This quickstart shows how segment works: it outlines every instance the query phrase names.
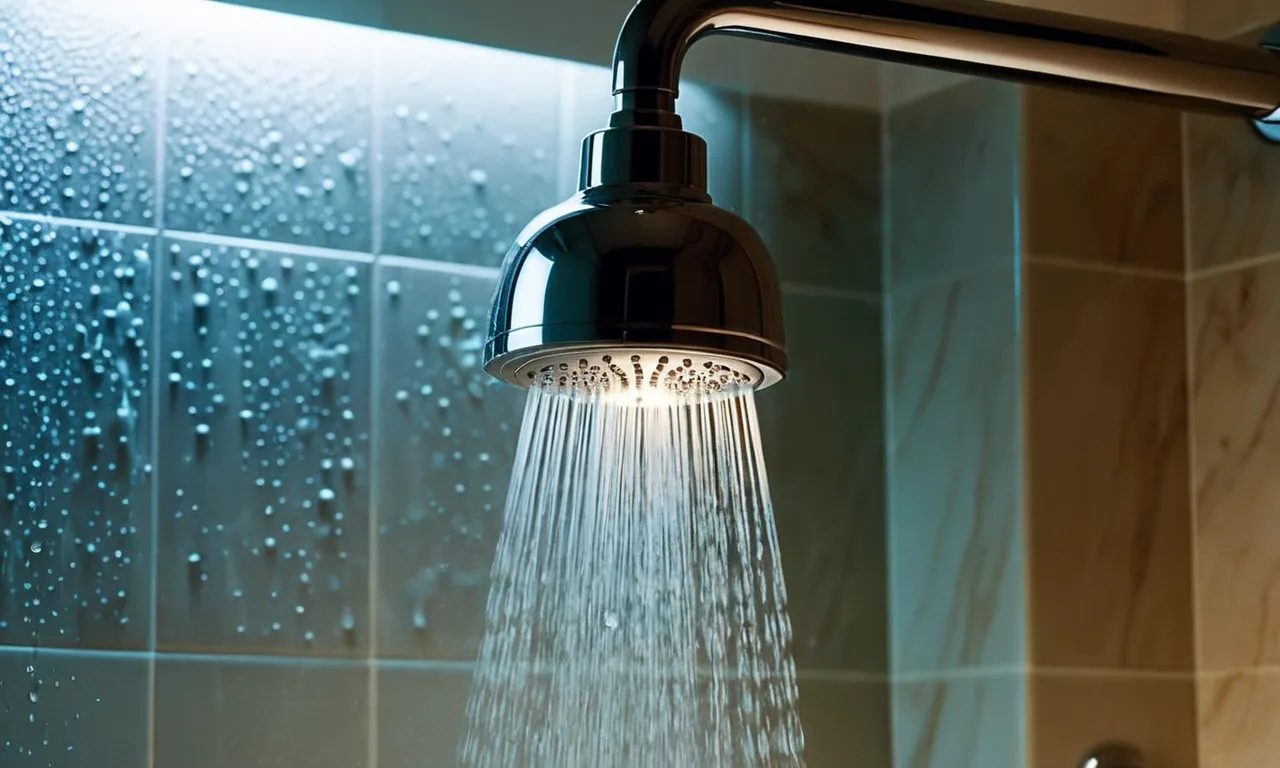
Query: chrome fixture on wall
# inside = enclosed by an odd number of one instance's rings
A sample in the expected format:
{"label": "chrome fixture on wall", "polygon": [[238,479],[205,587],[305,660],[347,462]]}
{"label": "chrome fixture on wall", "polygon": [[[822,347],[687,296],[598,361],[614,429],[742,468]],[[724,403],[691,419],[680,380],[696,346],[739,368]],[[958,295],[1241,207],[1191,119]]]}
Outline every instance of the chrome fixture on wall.
{"label": "chrome fixture on wall", "polygon": [[1114,742],[1101,745],[1090,750],[1081,761],[1080,768],[1146,768],[1146,763],[1142,752],[1137,748],[1129,744],[1121,742]]}
{"label": "chrome fixture on wall", "polygon": [[675,108],[683,56],[694,42],[711,34],[726,34],[1029,83],[1061,86],[1158,102],[1178,108],[1237,115],[1254,121],[1263,136],[1280,135],[1280,56],[1185,35],[978,0],[841,0],[832,2],[768,0],[639,0],[621,30],[614,61],[615,110],[607,127],[584,141],[578,196],[536,218],[523,232],[507,256],[492,310],[484,363],[491,374],[526,387],[544,376],[594,375],[627,388],[658,380],[684,361],[765,387],[781,379],[786,368],[780,297],[771,262],[757,234],[737,216],[713,206],[706,192],[706,144],[683,129]]}

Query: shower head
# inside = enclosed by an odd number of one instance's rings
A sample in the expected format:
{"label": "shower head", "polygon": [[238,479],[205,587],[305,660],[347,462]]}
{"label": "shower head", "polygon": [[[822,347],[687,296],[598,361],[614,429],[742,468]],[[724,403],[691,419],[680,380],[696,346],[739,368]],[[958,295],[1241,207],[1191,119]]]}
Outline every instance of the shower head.
{"label": "shower head", "polygon": [[674,111],[659,110],[646,114],[631,108],[614,113],[613,126],[589,136],[584,143],[581,192],[542,214],[525,228],[505,258],[492,308],[484,359],[487,372],[516,385],[555,384],[610,390],[716,391],[733,387],[764,388],[782,379],[786,366],[780,292],[772,263],[759,235],[737,215],[713,205],[706,191],[706,146],[702,139],[682,130]]}

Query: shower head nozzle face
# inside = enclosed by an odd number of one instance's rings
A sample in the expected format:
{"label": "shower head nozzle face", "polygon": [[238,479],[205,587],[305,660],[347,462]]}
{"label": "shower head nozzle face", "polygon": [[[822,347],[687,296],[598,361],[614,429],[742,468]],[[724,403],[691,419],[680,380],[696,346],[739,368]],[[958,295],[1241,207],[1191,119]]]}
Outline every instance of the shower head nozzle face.
{"label": "shower head nozzle face", "polygon": [[592,391],[642,394],[649,392],[679,395],[702,395],[745,388],[755,389],[777,380],[779,374],[741,360],[698,351],[652,348],[587,347],[576,350],[570,349],[552,351],[524,362],[512,373],[526,385]]}
{"label": "shower head nozzle face", "polygon": [[702,199],[663,195],[637,187],[590,189],[540,217],[521,236],[505,260],[490,316],[490,327],[484,357],[488,373],[522,387],[549,385],[617,390],[710,393],[722,388],[761,388],[780,381],[786,369],[781,300],[771,260],[758,236],[744,221]]}

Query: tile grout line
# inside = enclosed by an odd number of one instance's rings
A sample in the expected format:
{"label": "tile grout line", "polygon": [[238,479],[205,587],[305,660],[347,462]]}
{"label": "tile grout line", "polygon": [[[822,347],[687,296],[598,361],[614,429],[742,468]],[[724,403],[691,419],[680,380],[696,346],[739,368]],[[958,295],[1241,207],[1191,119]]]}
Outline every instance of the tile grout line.
{"label": "tile grout line", "polygon": [[885,295],[893,294],[902,297],[912,297],[957,282],[990,276],[1005,270],[1016,269],[1018,265],[1011,260],[995,261],[967,266],[961,269],[955,269],[892,287]]}
{"label": "tile grout line", "polygon": [[378,747],[378,703],[379,697],[377,656],[380,642],[378,612],[380,588],[379,569],[379,483],[381,423],[380,415],[381,381],[379,359],[379,343],[381,339],[381,313],[376,299],[381,270],[383,198],[385,177],[383,123],[380,118],[382,111],[385,53],[379,45],[372,53],[371,140],[373,160],[371,171],[371,246],[375,259],[369,270],[371,284],[367,299],[370,303],[369,342],[370,389],[369,398],[370,430],[369,465],[366,470],[369,478],[368,513],[369,540],[368,544],[369,572],[366,581],[368,591],[369,650],[367,663],[366,768],[377,768],[379,760]]}
{"label": "tile grout line", "polygon": [[1187,277],[1188,282],[1194,282],[1199,280],[1212,278],[1237,271],[1267,266],[1280,260],[1280,252],[1273,252],[1255,256],[1205,268],[1198,271],[1191,271]]}
{"label": "tile grout line", "polygon": [[[1199,675],[1203,667],[1203,646],[1201,630],[1201,608],[1199,584],[1200,562],[1198,535],[1198,501],[1196,477],[1197,459],[1195,417],[1195,372],[1193,312],[1194,283],[1192,279],[1194,256],[1190,171],[1189,116],[1184,113],[1179,116],[1180,140],[1180,173],[1182,200],[1183,254],[1185,279],[1183,285],[1183,325],[1185,423],[1184,432],[1186,436],[1188,524],[1190,568],[1190,592],[1192,636],[1192,664],[1196,674],[1192,687],[1193,711],[1199,713],[1200,695]],[[1196,738],[1197,760],[1204,761],[1201,738]]]}
{"label": "tile grout line", "polygon": [[1077,260],[1058,257],[1024,254],[1023,263],[1030,265],[1042,265],[1081,271],[1155,280],[1176,281],[1181,282],[1185,280],[1185,273],[1178,271],[1165,271],[1151,268],[1127,266]]}
{"label": "tile grout line", "polygon": [[897,764],[897,741],[894,737],[901,726],[895,701],[897,697],[893,683],[897,654],[894,590],[897,556],[896,538],[893,517],[896,460],[892,448],[896,421],[895,417],[892,356],[894,346],[892,277],[893,273],[892,247],[893,215],[891,200],[891,133],[890,110],[886,105],[879,118],[880,156],[879,192],[881,201],[880,296],[881,409],[881,422],[884,430],[881,449],[884,457],[884,488],[882,514],[884,522],[883,543],[885,547],[885,631],[889,741],[890,761]]}
{"label": "tile grout line", "polygon": [[152,330],[150,335],[152,367],[150,379],[151,393],[150,426],[151,450],[150,505],[150,572],[148,682],[147,741],[147,767],[155,768],[157,759],[157,695],[159,556],[160,498],[160,426],[162,413],[161,396],[163,305],[161,294],[164,286],[162,267],[167,187],[165,180],[167,145],[166,138],[167,100],[169,81],[169,46],[171,37],[165,34],[164,41],[158,46],[160,61],[157,68],[155,129],[154,146],[155,197],[153,218],[156,228],[152,261]]}
{"label": "tile grout line", "polygon": [[261,240],[209,233],[174,230],[165,230],[162,234],[174,239],[180,239],[202,244],[266,251],[285,255],[372,263],[374,259],[373,253],[353,251],[270,240]]}
{"label": "tile grout line", "polygon": [[122,224],[89,219],[75,219],[28,212],[0,210],[0,218],[6,218],[11,220],[45,224],[56,227],[63,227],[148,236],[156,236],[161,234],[159,227]]}
{"label": "tile grout line", "polygon": [[780,287],[784,294],[822,298],[828,298],[855,301],[866,303],[880,303],[882,297],[876,293],[852,289],[837,288],[792,282],[783,282]]}

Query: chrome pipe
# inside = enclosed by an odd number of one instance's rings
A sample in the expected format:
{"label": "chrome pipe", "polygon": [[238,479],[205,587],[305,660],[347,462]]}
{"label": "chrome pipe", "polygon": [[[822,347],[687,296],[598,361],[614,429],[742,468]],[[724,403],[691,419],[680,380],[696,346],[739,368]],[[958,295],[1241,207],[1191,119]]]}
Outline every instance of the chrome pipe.
{"label": "chrome pipe", "polygon": [[1280,59],[1272,53],[1181,34],[980,0],[851,0],[788,2],[781,0],[639,0],[624,25],[615,51],[614,86],[620,112],[631,115],[614,121],[615,128],[644,115],[673,111],[683,57],[691,45],[705,36],[720,34],[766,40],[886,61],[1035,84],[1062,86],[1149,100],[1182,109],[1235,115],[1261,121],[1280,120]]}

